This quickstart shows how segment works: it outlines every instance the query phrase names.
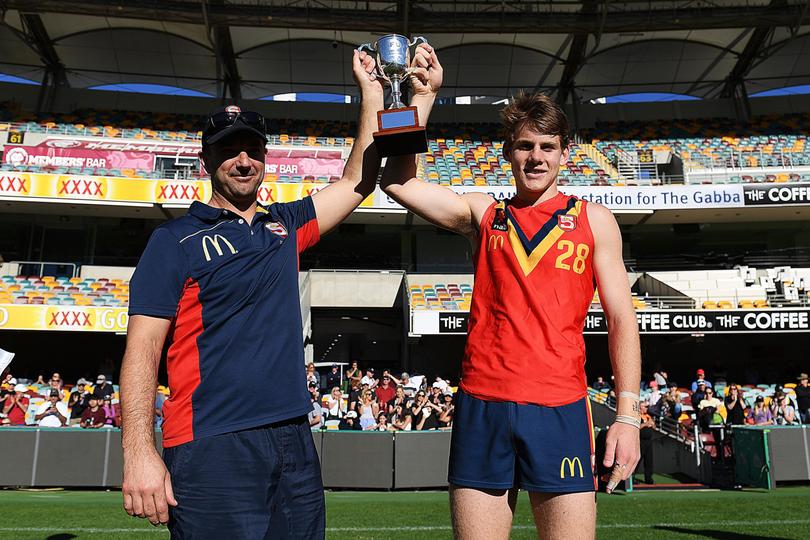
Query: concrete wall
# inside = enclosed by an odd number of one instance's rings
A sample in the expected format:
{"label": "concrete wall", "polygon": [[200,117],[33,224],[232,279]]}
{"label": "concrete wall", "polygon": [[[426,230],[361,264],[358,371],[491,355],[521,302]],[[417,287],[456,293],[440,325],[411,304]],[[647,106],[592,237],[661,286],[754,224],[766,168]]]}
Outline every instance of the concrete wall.
{"label": "concrete wall", "polygon": [[391,308],[395,303],[401,286],[404,273],[397,271],[320,271],[312,270],[310,274],[310,307],[376,308]]}

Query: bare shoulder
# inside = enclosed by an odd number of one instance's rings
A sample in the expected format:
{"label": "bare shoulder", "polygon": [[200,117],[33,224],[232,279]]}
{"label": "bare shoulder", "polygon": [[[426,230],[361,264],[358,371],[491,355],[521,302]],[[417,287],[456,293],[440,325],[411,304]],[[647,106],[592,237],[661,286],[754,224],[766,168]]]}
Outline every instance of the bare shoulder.
{"label": "bare shoulder", "polygon": [[462,195],[461,196],[467,203],[470,208],[472,217],[476,228],[480,225],[482,219],[487,210],[495,200],[492,196],[486,193],[478,192],[469,192]]}
{"label": "bare shoulder", "polygon": [[589,202],[586,207],[587,216],[590,221],[595,221],[603,224],[606,223],[615,222],[615,218],[612,212],[606,207],[600,204],[592,202]]}

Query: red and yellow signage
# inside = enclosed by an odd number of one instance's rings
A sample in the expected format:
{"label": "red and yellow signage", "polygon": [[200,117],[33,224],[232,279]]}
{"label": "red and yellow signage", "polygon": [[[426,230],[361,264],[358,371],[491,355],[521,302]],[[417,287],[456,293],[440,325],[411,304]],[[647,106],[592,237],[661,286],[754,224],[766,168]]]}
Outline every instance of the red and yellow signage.
{"label": "red and yellow signage", "polygon": [[[19,197],[22,202],[27,198],[69,200],[77,200],[124,203],[189,204],[195,200],[205,202],[211,198],[211,183],[206,180],[163,180],[117,177],[107,177],[29,173],[18,173],[7,171],[0,171],[0,196],[9,197]],[[270,204],[274,202],[290,202],[315,193],[330,186],[324,183],[286,183],[264,182],[259,188],[258,199],[261,204]],[[372,194],[360,206],[373,207],[374,198]]]}
{"label": "red and yellow signage", "polygon": [[29,305],[0,305],[0,330],[43,330],[97,332],[114,332],[119,333],[126,332],[128,319],[127,308],[122,307]]}

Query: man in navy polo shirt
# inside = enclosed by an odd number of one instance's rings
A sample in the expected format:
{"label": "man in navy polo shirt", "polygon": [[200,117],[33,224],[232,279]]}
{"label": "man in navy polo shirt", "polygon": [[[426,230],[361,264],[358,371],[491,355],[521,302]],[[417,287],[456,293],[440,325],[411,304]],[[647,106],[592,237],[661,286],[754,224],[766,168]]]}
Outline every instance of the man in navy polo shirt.
{"label": "man in navy polo shirt", "polygon": [[[168,523],[173,538],[323,538],[325,527],[324,499],[319,464],[307,418],[312,408],[305,383],[298,283],[298,255],[348,216],[373,190],[380,163],[372,143],[377,111],[383,108],[383,88],[372,74],[374,62],[369,55],[354,52],[353,71],[362,96],[357,137],[341,179],[312,196],[295,202],[259,206],[255,196],[264,177],[265,123],[261,115],[232,106],[209,116],[203,133],[201,159],[212,180],[213,195],[206,205],[195,201],[185,216],[165,223],[154,231],[131,279],[127,346],[121,370],[121,392],[123,409],[124,507],[129,514],[148,518],[153,525]],[[171,397],[163,406],[163,460],[155,448],[153,423],[157,368],[168,335],[167,364]]]}

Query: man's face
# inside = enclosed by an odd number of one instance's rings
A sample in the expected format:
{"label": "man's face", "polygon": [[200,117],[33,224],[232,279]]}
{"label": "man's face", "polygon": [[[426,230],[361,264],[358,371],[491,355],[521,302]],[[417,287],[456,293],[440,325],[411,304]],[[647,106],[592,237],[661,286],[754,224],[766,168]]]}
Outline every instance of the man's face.
{"label": "man's face", "polygon": [[90,407],[94,408],[98,406],[99,404],[99,403],[98,399],[94,398],[90,398],[89,401],[89,403]]}
{"label": "man's face", "polygon": [[241,202],[246,201],[255,201],[258,189],[264,177],[265,166],[264,162],[266,150],[264,143],[261,139],[248,133],[237,133],[212,145],[208,146],[204,152],[200,152],[200,157],[205,167],[212,179],[214,190],[222,195],[229,201]]}
{"label": "man's face", "polygon": [[798,382],[800,382],[801,386],[807,386],[808,384],[808,379],[802,379]]}
{"label": "man's face", "polygon": [[519,191],[531,194],[541,194],[546,191],[548,187],[555,183],[560,167],[567,162],[569,155],[568,147],[562,148],[560,137],[556,135],[547,135],[541,134],[525,126],[515,136],[514,141],[508,149],[504,147],[504,154],[506,158],[512,164],[512,172]]}
{"label": "man's face", "polygon": [[384,386],[388,386],[388,385],[390,382],[390,378],[386,376],[384,376],[382,380],[383,387]]}
{"label": "man's face", "polygon": [[54,395],[50,395],[52,396],[49,396],[49,401],[50,401],[52,405],[54,405],[59,401],[59,397]]}

